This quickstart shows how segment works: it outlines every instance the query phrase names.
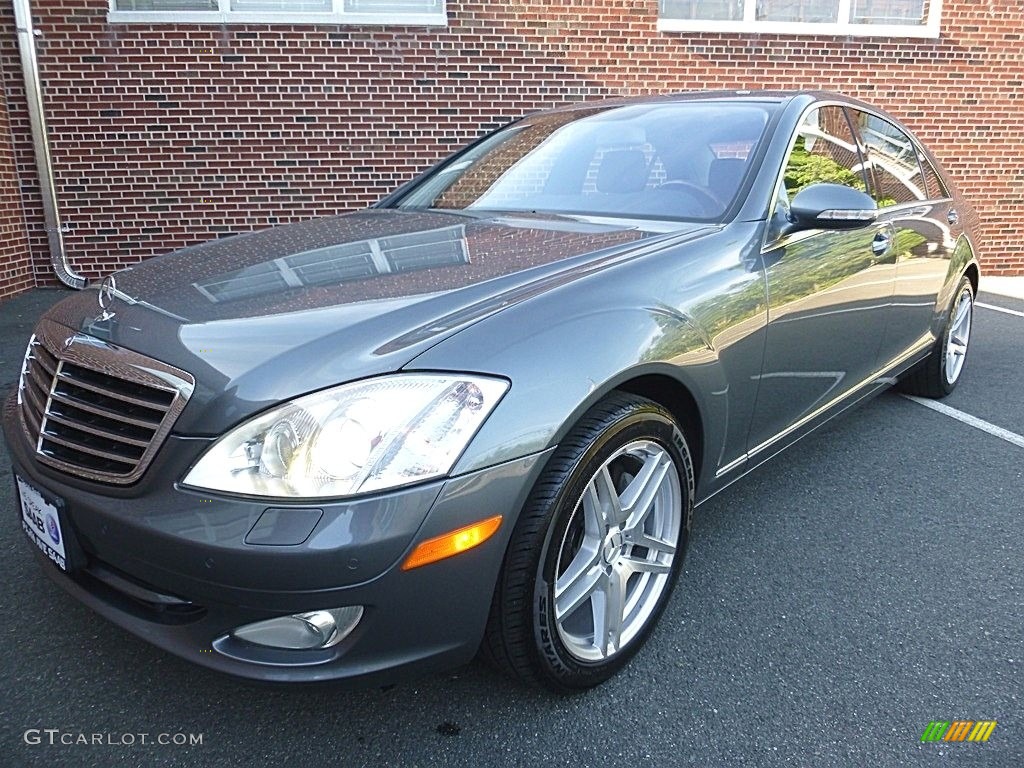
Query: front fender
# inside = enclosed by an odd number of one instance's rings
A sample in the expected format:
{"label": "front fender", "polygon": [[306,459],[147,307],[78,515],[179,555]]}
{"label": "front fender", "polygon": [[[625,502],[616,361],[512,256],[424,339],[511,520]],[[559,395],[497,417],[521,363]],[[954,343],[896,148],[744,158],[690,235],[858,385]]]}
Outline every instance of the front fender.
{"label": "front fender", "polygon": [[461,474],[547,449],[559,442],[586,410],[620,385],[639,376],[656,375],[669,377],[688,390],[695,401],[703,424],[715,425],[704,430],[705,456],[719,457],[728,413],[728,382],[717,355],[703,331],[690,317],[660,308],[611,308],[570,315],[553,303],[530,312],[528,320],[536,330],[508,341],[511,328],[528,319],[503,316],[500,324],[483,323],[460,333],[457,344],[442,344],[418,357],[406,370],[469,370],[503,376],[513,381],[509,391],[452,471]]}
{"label": "front fender", "polygon": [[[468,447],[453,470],[457,475],[554,447],[591,406],[615,388],[655,393],[669,409],[695,407],[702,429],[701,491],[718,483],[717,471],[743,460],[763,357],[767,306],[764,273],[747,255],[762,242],[761,223],[735,224],[712,237],[660,250],[613,266],[523,301],[464,329],[417,356],[403,370],[465,371],[503,376],[512,382],[511,388]],[[626,382],[652,376],[635,386],[623,387]]]}

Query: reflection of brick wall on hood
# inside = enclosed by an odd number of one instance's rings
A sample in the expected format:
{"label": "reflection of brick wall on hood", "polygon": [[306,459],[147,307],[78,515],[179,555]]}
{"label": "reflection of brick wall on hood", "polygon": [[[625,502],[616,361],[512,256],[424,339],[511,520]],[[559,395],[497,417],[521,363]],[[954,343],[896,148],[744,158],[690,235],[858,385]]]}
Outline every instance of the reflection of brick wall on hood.
{"label": "reflection of brick wall on hood", "polygon": [[[347,302],[390,299],[456,289],[529,268],[640,240],[648,234],[635,229],[594,230],[590,225],[559,224],[550,230],[542,217],[518,219],[514,225],[443,214],[420,212],[393,214],[371,212],[314,221],[255,235],[229,239],[156,259],[137,272],[133,269],[118,277],[118,286],[130,296],[149,297],[155,303],[196,323],[223,314],[226,303],[235,317],[298,311]],[[226,278],[242,270],[306,251],[362,239],[463,226],[468,263],[425,268],[344,281],[339,284],[280,288],[264,294],[224,302],[217,306],[194,285]]]}

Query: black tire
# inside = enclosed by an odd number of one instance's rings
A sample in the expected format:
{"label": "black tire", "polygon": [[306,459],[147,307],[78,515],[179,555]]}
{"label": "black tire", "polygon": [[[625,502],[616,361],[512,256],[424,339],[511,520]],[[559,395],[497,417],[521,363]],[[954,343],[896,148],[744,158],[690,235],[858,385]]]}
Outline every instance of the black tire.
{"label": "black tire", "polygon": [[953,328],[952,320],[957,309],[965,298],[971,305],[968,311],[973,315],[974,290],[970,280],[965,276],[960,280],[949,307],[946,312],[943,332],[936,341],[928,357],[916,365],[904,375],[899,384],[900,390],[909,394],[935,399],[939,399],[948,395],[955,389],[961,378],[966,361],[967,351],[963,355],[964,359],[952,382],[947,374],[947,348]]}
{"label": "black tire", "polygon": [[[648,399],[616,392],[589,410],[561,443],[538,480],[515,526],[495,591],[481,655],[500,670],[517,679],[562,693],[581,691],[603,683],[625,665],[643,645],[669,598],[682,565],[692,520],[694,475],[691,457],[684,434],[668,411]],[[672,466],[664,471],[677,473],[681,498],[675,547],[667,580],[660,583],[661,594],[652,593],[647,604],[655,606],[647,618],[634,621],[634,636],[601,660],[583,661],[571,652],[561,638],[553,616],[555,565],[566,545],[567,529],[591,479],[620,449],[646,441],[671,459]],[[621,473],[616,483],[627,485],[631,477]],[[637,551],[634,544],[627,545],[632,556]],[[597,636],[595,617],[593,634]]]}

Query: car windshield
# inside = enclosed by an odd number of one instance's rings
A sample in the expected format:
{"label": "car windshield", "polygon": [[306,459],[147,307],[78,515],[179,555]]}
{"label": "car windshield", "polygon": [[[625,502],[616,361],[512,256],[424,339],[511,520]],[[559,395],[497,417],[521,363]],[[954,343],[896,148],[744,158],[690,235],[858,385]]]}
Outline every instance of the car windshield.
{"label": "car windshield", "polygon": [[616,217],[719,221],[736,197],[749,169],[755,148],[763,138],[771,105],[756,103],[700,102],[661,102],[609,108],[571,110],[531,116],[489,136],[403,193],[394,206],[407,209],[485,210],[558,213]]}

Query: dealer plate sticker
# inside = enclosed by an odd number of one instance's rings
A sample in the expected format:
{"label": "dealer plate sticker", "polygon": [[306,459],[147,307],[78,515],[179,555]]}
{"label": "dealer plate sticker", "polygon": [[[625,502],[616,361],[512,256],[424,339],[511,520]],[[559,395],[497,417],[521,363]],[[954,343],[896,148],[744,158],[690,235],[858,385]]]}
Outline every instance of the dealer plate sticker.
{"label": "dealer plate sticker", "polygon": [[46,501],[38,491],[20,478],[16,478],[20,496],[23,528],[30,539],[62,570],[67,571],[66,553],[57,508]]}

